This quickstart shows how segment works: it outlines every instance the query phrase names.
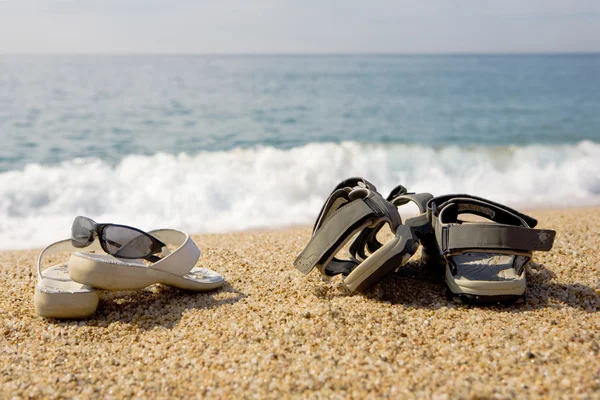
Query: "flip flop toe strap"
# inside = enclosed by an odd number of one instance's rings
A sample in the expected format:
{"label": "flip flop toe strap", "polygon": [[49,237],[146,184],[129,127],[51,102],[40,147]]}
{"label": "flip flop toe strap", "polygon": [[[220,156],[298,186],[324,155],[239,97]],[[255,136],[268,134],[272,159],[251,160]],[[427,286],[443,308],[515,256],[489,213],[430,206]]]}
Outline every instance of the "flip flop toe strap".
{"label": "flip flop toe strap", "polygon": [[165,243],[177,246],[176,249],[156,262],[151,264],[149,268],[162,271],[181,276],[183,276],[190,272],[195,266],[200,256],[200,250],[188,234],[179,230],[169,229],[160,229],[147,232]]}
{"label": "flip flop toe strap", "polygon": [[[76,247],[72,245],[71,239],[67,239],[65,240],[59,241],[51,244],[42,250],[37,259],[37,272],[39,280],[42,281],[43,279],[42,271],[43,267],[43,262],[45,258],[51,255],[64,252],[68,252],[81,251],[81,248]],[[98,251],[104,253],[103,249],[102,249],[98,240],[94,240],[87,248],[92,251]]]}

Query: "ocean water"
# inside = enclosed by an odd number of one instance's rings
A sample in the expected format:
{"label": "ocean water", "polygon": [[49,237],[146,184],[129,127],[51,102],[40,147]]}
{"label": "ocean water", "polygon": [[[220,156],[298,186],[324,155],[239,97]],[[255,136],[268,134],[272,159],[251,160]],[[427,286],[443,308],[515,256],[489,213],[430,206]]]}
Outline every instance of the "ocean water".
{"label": "ocean water", "polygon": [[0,249],[39,247],[67,237],[74,215],[87,215],[99,221],[130,224],[144,229],[175,227],[196,233],[229,231],[312,223],[329,191],[343,178],[354,175],[364,176],[385,192],[400,183],[412,190],[434,193],[467,192],[519,207],[600,205],[600,54],[567,55],[367,56],[0,56]]}

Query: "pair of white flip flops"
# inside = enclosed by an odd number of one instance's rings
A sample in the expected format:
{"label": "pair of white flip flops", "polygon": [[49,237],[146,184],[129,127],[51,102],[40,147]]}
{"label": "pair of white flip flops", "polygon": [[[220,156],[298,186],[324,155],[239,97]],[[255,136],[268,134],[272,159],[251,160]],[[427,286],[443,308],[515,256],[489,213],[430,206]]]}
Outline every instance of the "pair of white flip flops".
{"label": "pair of white flip flops", "polygon": [[[136,290],[158,283],[193,291],[205,291],[219,288],[225,282],[221,275],[209,269],[194,267],[201,252],[187,233],[171,229],[160,229],[148,233],[166,244],[178,247],[170,253],[165,247],[162,258],[154,263],[146,263],[141,259],[123,259],[107,254],[102,248],[97,237],[83,252],[72,244],[71,238],[51,244],[40,253],[37,261],[38,283],[35,289],[34,304],[36,313],[40,316],[50,318],[82,318],[90,316],[95,313],[99,302],[99,289],[110,290]],[[46,269],[41,269],[45,257],[62,252],[72,252],[68,263],[58,264]]]}

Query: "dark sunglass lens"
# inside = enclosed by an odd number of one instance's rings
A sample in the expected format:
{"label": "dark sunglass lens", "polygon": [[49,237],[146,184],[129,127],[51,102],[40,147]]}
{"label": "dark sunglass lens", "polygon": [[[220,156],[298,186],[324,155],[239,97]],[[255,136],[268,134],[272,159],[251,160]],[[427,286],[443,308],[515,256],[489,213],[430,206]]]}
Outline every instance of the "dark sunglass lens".
{"label": "dark sunglass lens", "polygon": [[85,247],[89,245],[92,241],[93,237],[93,227],[94,225],[92,220],[88,218],[79,216],[75,218],[72,227],[72,233],[71,241],[74,247]]}
{"label": "dark sunglass lens", "polygon": [[153,243],[152,239],[148,236],[136,230],[120,226],[107,225],[102,232],[102,239],[104,242],[108,253],[117,257],[133,259],[146,257],[152,253]]}

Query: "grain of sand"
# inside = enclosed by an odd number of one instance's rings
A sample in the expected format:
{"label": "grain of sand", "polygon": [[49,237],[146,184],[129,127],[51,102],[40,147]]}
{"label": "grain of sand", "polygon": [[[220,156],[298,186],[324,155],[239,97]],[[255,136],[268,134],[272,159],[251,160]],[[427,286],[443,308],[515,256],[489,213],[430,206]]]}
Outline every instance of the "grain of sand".
{"label": "grain of sand", "polygon": [[323,281],[316,272],[306,277],[292,267],[292,261],[309,239],[309,228],[194,236],[203,253],[198,265],[220,271],[228,281],[222,290],[198,295],[159,285],[135,292],[102,293],[100,305],[94,317],[79,321],[46,320],[35,316],[32,301],[36,277],[32,266],[39,250],[0,253],[0,396],[19,398],[99,397],[108,398],[136,397],[271,398],[490,398],[600,398],[600,208],[533,211],[541,226],[558,230],[554,250],[538,254],[529,269],[526,301],[510,306],[473,307],[456,304],[446,296],[443,280],[429,272],[414,259],[366,295],[351,295],[337,279]]}

